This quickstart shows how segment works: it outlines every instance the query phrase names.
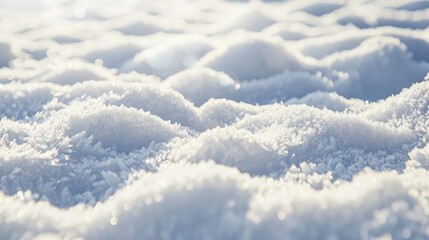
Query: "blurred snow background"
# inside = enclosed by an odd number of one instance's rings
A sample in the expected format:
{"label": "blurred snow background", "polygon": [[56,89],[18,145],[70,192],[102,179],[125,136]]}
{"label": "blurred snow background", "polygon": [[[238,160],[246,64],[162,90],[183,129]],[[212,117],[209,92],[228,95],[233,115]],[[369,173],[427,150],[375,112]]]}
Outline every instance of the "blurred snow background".
{"label": "blurred snow background", "polygon": [[232,0],[129,0],[125,1],[109,0],[0,0],[0,239],[354,239],[429,239],[429,81],[424,80],[429,68],[429,1],[341,0],[318,1]]}

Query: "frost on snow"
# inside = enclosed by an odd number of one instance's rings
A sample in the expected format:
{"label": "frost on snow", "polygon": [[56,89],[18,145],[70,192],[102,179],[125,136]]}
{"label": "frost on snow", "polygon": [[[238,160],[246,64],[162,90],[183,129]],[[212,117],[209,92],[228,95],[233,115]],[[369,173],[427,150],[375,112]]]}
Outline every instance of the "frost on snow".
{"label": "frost on snow", "polygon": [[429,82],[425,76],[429,71],[429,1],[337,0],[322,1],[240,0],[87,1],[21,0],[0,0],[0,239],[429,239]]}

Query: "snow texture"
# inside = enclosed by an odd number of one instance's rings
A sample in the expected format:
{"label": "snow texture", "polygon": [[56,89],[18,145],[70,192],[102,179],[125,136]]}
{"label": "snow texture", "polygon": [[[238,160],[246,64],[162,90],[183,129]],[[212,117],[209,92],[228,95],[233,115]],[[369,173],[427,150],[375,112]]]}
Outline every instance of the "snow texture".
{"label": "snow texture", "polygon": [[354,0],[305,1],[293,0],[216,0],[110,1],[0,0],[0,239],[291,239],[429,239],[429,76],[429,2],[420,0]]}

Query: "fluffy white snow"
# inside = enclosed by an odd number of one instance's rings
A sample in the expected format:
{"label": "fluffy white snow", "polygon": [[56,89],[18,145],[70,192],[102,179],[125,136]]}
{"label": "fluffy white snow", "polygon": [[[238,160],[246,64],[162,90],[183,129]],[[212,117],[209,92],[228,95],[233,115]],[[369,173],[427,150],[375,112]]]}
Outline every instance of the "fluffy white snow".
{"label": "fluffy white snow", "polygon": [[429,76],[429,2],[420,0],[331,0],[327,1],[271,0],[166,0],[160,1],[0,0],[0,239],[331,239],[429,239]]}

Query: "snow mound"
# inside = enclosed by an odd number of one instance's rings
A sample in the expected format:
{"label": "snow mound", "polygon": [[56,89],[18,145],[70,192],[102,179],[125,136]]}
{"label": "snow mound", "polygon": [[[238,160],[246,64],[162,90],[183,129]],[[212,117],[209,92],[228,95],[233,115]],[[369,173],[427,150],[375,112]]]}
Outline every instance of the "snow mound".
{"label": "snow mound", "polygon": [[[161,87],[131,85],[126,87],[126,92],[119,97],[115,97],[106,100],[107,103],[115,105],[122,105],[148,111],[156,115],[165,120],[171,121],[183,125],[198,128],[198,123],[196,119],[197,112],[192,103],[188,102],[183,96],[176,92],[168,89],[159,88]],[[128,89],[131,87],[136,87],[133,89]]]}
{"label": "snow mound", "polygon": [[239,103],[232,101],[223,99],[217,100],[211,99],[203,105],[201,107],[199,110],[199,115],[205,129],[212,129],[210,128],[225,126],[234,123],[248,115],[253,115],[265,110],[263,108],[254,106],[249,104]]}
{"label": "snow mound", "polygon": [[36,84],[11,84],[0,87],[0,118],[4,117],[15,120],[20,120],[34,116],[38,112],[42,110],[44,105],[51,101],[53,98],[53,94],[52,89],[47,86]]}
{"label": "snow mound", "polygon": [[429,145],[424,146],[426,147],[421,148],[417,148],[410,152],[409,157],[410,155],[410,159],[415,161],[421,166],[426,169],[428,169],[429,165]]}
{"label": "snow mound", "polygon": [[300,10],[316,16],[321,16],[332,12],[342,7],[343,6],[342,4],[334,3],[313,3],[301,9]]}
{"label": "snow mound", "polygon": [[113,27],[113,29],[127,35],[134,35],[141,36],[153,34],[160,32],[175,33],[179,33],[183,32],[178,24],[174,22],[157,18],[157,17],[147,15],[143,16],[137,15],[132,17],[116,20],[118,21],[113,24],[117,27]]}
{"label": "snow mound", "polygon": [[242,30],[253,31],[257,32],[262,30],[267,27],[275,23],[275,21],[268,15],[259,10],[258,8],[246,10],[240,13],[234,18],[230,20],[224,24],[226,26],[220,26],[220,32],[230,32],[234,30]]}
{"label": "snow mound", "polygon": [[268,239],[429,239],[429,36],[429,4],[420,0],[372,1],[321,0],[216,0],[110,1],[0,0],[0,240],[35,239]]}
{"label": "snow mound", "polygon": [[194,141],[189,142],[175,153],[175,161],[181,161],[185,160],[190,162],[194,162],[209,159],[213,160],[219,164],[235,167],[241,171],[254,175],[269,175],[270,171],[268,170],[274,171],[276,162],[274,159],[278,159],[282,156],[268,145],[262,142],[258,138],[248,131],[228,128],[215,128],[215,129],[207,131],[202,134]]}
{"label": "snow mound", "polygon": [[301,97],[307,94],[318,90],[322,91],[331,89],[333,84],[329,79],[303,72],[291,72],[287,71],[267,78],[242,82],[235,81],[229,76],[222,72],[215,71],[207,68],[196,68],[176,74],[165,80],[165,85],[174,89],[182,94],[188,99],[198,106],[203,104],[212,98],[223,98],[250,103],[257,103],[264,104],[273,102],[274,100],[281,101],[289,99],[293,97]]}
{"label": "snow mound", "polygon": [[119,68],[128,60],[133,58],[136,54],[142,50],[140,46],[127,43],[122,44],[118,44],[113,46],[109,46],[104,48],[91,50],[83,56],[83,60],[84,59],[90,62],[96,62],[101,60],[102,65],[111,68]]}
{"label": "snow mound", "polygon": [[339,95],[334,92],[314,92],[309,94],[308,94],[301,98],[293,98],[285,102],[289,105],[296,104],[303,104],[315,107],[321,109],[326,108],[333,111],[343,112],[349,110],[354,112],[358,112],[366,109],[366,104],[362,100],[356,99],[348,99]]}
{"label": "snow mound", "polygon": [[156,45],[155,47],[145,50],[139,53],[130,61],[125,63],[121,69],[121,72],[126,72],[135,71],[151,75],[156,75],[163,79],[171,75],[191,67],[208,52],[212,49],[211,45],[203,38],[190,36],[192,37],[185,37]]}
{"label": "snow mound", "polygon": [[376,121],[389,122],[396,126],[405,126],[414,129],[416,135],[418,135],[425,143],[425,140],[428,135],[429,118],[428,114],[429,110],[429,94],[428,96],[429,84],[428,80],[423,82],[418,83],[403,91],[399,94],[388,98],[379,103],[376,104],[362,113],[365,117],[376,120]]}
{"label": "snow mound", "polygon": [[[333,32],[333,35],[324,36],[324,35],[313,38],[308,38],[303,41],[298,43],[303,54],[309,56],[321,59],[330,55],[336,52],[350,50],[359,46],[364,41],[370,38],[378,36],[393,37],[399,39],[401,43],[405,44],[409,52],[412,53],[412,59],[418,61],[427,61],[428,45],[428,39],[420,32],[410,31],[412,30],[389,28],[377,28],[375,29],[362,30],[350,29],[346,30],[349,34],[340,34]],[[302,30],[302,27],[298,28]]]}
{"label": "snow mound", "polygon": [[225,47],[216,49],[205,56],[197,65],[207,67],[224,72],[233,78],[241,82],[256,79],[265,78],[282,72],[287,70],[294,71],[311,69],[311,67],[299,53],[288,48],[281,42],[276,39],[257,37],[250,35],[240,41],[233,43]]}
{"label": "snow mound", "polygon": [[45,82],[49,82],[61,85],[72,85],[81,82],[93,80],[97,80],[99,81],[112,79],[112,73],[106,69],[102,67],[90,64],[86,64],[79,62],[72,62],[65,65],[58,65],[48,71],[40,77],[40,81]]}
{"label": "snow mound", "polygon": [[10,43],[6,42],[0,42],[0,51],[2,54],[0,55],[2,55],[0,59],[0,68],[3,67],[8,67],[11,61],[16,58],[16,56],[13,52]]}
{"label": "snow mound", "polygon": [[232,98],[230,96],[234,94],[240,88],[240,84],[224,73],[215,71],[207,68],[198,68],[196,69],[190,69],[179,73],[170,77],[164,81],[164,84],[173,89],[181,93],[184,97],[188,99],[198,106],[202,105],[211,98]]}
{"label": "snow mound", "polygon": [[427,10],[425,9],[429,8],[429,3],[426,1],[417,1],[413,2],[410,2],[402,5],[396,8],[398,9],[412,11],[418,11]]}
{"label": "snow mound", "polygon": [[121,152],[128,152],[148,146],[153,143],[165,142],[174,137],[186,136],[186,132],[175,125],[172,125],[164,121],[159,118],[148,113],[123,107],[110,106],[110,107],[91,109],[85,109],[85,114],[80,114],[76,116],[72,116],[68,121],[67,128],[65,131],[66,134],[72,136],[80,132],[85,132],[86,135],[91,136],[95,142],[99,142],[105,147],[113,147]]}
{"label": "snow mound", "polygon": [[[285,108],[281,107],[266,111],[256,115],[244,118],[236,123],[234,127],[247,130],[257,135],[259,139],[269,142],[271,147],[279,153],[281,157],[272,159],[272,164],[284,164],[283,167],[279,166],[273,167],[273,176],[280,175],[286,166],[299,165],[303,162],[316,164],[314,171],[331,171],[336,173],[336,177],[346,178],[360,170],[365,166],[375,167],[374,169],[392,168],[398,170],[403,169],[406,158],[407,149],[416,144],[416,139],[408,128],[393,128],[388,125],[361,119],[357,117],[341,113],[337,113],[326,110],[320,110],[303,106],[290,106]],[[377,159],[377,164],[368,162]],[[339,148],[343,149],[340,153],[335,150]],[[395,161],[391,161],[392,156],[395,156]],[[361,158],[357,156],[367,156]],[[378,156],[373,158],[368,156]]]}
{"label": "snow mound", "polygon": [[[47,238],[83,237],[88,239],[115,238],[128,239],[143,238],[173,238],[178,236],[189,239],[199,239],[207,237],[213,237],[225,239],[236,239],[250,236],[258,238],[263,236],[270,239],[280,239],[286,235],[293,239],[327,238],[331,237],[357,239],[362,235],[374,238],[386,235],[411,236],[417,238],[425,238],[424,224],[426,217],[423,211],[425,198],[415,194],[428,188],[425,182],[416,181],[414,177],[428,177],[424,173],[397,175],[390,173],[379,175],[373,172],[363,173],[356,177],[356,183],[346,183],[339,187],[321,190],[316,190],[295,184],[286,184],[268,179],[253,179],[232,169],[215,165],[211,162],[194,165],[178,165],[156,174],[140,174],[140,178],[121,190],[104,204],[100,204],[95,208],[74,207],[66,211],[57,209],[42,202],[36,203],[27,199],[32,194],[28,192],[20,194],[22,200],[1,195],[0,199],[6,204],[1,204],[2,212],[8,217],[8,221],[1,225],[2,238],[18,237]],[[312,222],[311,227],[293,223]],[[195,231],[184,231],[192,227]],[[322,202],[325,208],[319,208]],[[147,225],[153,226],[147,231]]]}
{"label": "snow mound", "polygon": [[[406,51],[406,46],[397,39],[388,37],[374,37],[365,41],[355,49],[334,54],[324,59],[325,63],[332,69],[338,71],[347,73],[347,77],[340,79],[334,83],[337,92],[347,97],[355,97],[370,100],[375,100],[386,97],[392,94],[397,93],[404,88],[409,86],[413,83],[422,80],[429,68],[429,64],[412,61],[410,54]],[[383,68],[386,71],[376,71]]]}

